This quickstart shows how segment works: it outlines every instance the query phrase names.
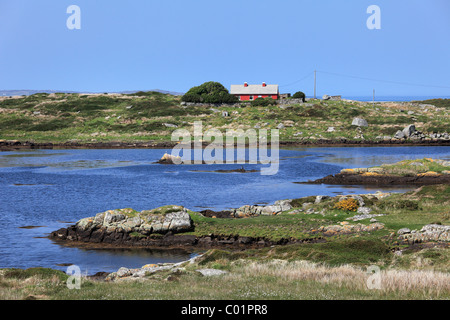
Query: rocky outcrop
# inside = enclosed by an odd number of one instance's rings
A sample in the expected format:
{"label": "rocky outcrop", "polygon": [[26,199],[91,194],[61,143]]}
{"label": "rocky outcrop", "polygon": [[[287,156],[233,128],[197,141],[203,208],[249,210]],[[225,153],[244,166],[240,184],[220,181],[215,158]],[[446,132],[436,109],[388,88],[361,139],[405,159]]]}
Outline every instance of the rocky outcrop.
{"label": "rocky outcrop", "polygon": [[272,205],[267,206],[247,205],[241,207],[237,209],[233,209],[231,212],[231,216],[237,218],[242,218],[258,216],[262,215],[267,216],[276,215],[288,210],[292,209],[291,202],[293,200],[278,200]]}
{"label": "rocky outcrop", "polygon": [[115,272],[108,274],[105,280],[110,281],[118,282],[120,281],[139,280],[159,272],[165,272],[169,273],[167,280],[169,280],[171,275],[175,275],[181,272],[185,271],[184,265],[193,264],[202,256],[198,255],[186,261],[175,263],[148,264],[140,268],[131,268],[121,267]]}
{"label": "rocky outcrop", "polygon": [[[450,184],[450,171],[445,169],[450,168],[450,161],[439,159],[434,159],[426,158],[415,161],[405,163],[401,162],[390,165],[384,165],[380,167],[343,169],[341,172],[335,175],[330,175],[314,181],[300,182],[304,184],[359,185],[421,185]],[[425,167],[424,162],[430,169],[429,164],[433,163],[442,166],[438,172],[430,171]],[[402,171],[403,169],[403,174],[397,173]]]}
{"label": "rocky outcrop", "polygon": [[157,163],[162,164],[182,164],[183,162],[181,158],[182,157],[178,157],[165,153],[160,160],[157,161]]}
{"label": "rocky outcrop", "polygon": [[450,174],[435,175],[427,174],[429,175],[406,176],[395,176],[389,175],[371,176],[367,176],[352,174],[341,174],[331,175],[314,181],[302,182],[298,182],[304,184],[319,184],[342,185],[376,185],[380,186],[401,185],[423,185],[446,184],[450,184]]}
{"label": "rocky outcrop", "polygon": [[[85,218],[80,220],[74,225],[54,231],[49,236],[52,240],[61,241],[67,244],[81,245],[85,247],[109,246],[116,247],[195,247],[206,248],[223,247],[236,248],[261,247],[291,243],[303,243],[311,240],[283,239],[272,241],[262,237],[252,237],[228,235],[214,235],[198,236],[182,233],[194,230],[195,227],[190,215],[184,207],[178,206],[167,206],[149,210],[145,210],[140,212],[130,209],[111,210],[98,214],[94,217]],[[276,205],[267,207],[247,206],[266,210],[258,214],[273,214],[272,210],[286,210],[291,207],[286,200],[276,201]]]}
{"label": "rocky outcrop", "polygon": [[354,118],[352,122],[352,126],[364,127],[368,127],[368,123],[365,119],[359,118]]}
{"label": "rocky outcrop", "polygon": [[401,140],[422,141],[426,141],[435,140],[446,141],[450,140],[450,136],[447,132],[441,133],[430,133],[426,134],[417,130],[415,125],[413,124],[407,126],[402,130],[398,130],[393,137],[392,140]]}
{"label": "rocky outcrop", "polygon": [[312,230],[313,233],[318,232],[322,233],[326,236],[331,236],[343,234],[347,234],[364,232],[368,232],[380,230],[384,228],[384,224],[380,223],[373,223],[369,225],[359,224],[350,224],[347,222],[341,222],[341,225],[336,225],[322,226],[316,230]]}
{"label": "rocky outcrop", "polygon": [[[68,228],[64,228],[51,233],[50,238],[58,240],[63,240],[87,242],[100,243],[132,243],[152,235],[159,235],[174,234],[188,231],[194,228],[193,222],[185,207],[177,206],[166,206],[160,208],[138,212],[132,209],[126,209],[110,210],[98,214],[94,217],[85,218],[80,220],[74,225]],[[182,242],[189,242],[191,239],[177,238]]]}
{"label": "rocky outcrop", "polygon": [[434,224],[429,225],[425,225],[421,230],[411,230],[407,228],[402,228],[397,232],[399,240],[411,244],[431,241],[440,242],[450,242],[450,226]]}

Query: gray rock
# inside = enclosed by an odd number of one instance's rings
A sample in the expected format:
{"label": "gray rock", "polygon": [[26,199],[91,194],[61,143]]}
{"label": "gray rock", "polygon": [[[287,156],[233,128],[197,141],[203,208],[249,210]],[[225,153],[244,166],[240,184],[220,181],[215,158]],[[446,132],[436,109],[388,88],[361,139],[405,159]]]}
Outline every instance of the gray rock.
{"label": "gray rock", "polygon": [[206,277],[213,276],[218,276],[223,275],[229,273],[226,271],[214,269],[197,269],[199,270],[195,270],[200,273],[204,276]]}
{"label": "gray rock", "polygon": [[359,208],[360,207],[364,207],[365,205],[364,199],[361,196],[357,195],[351,195],[351,199],[352,198],[358,201]]}
{"label": "gray rock", "polygon": [[222,111],[222,116],[225,117],[229,117],[229,113],[226,111]]}
{"label": "gray rock", "polygon": [[280,207],[282,212],[287,211],[291,209],[292,209],[291,203],[292,201],[292,199],[288,199],[286,200],[279,200],[274,203],[275,206],[279,206]]}
{"label": "gray rock", "polygon": [[164,123],[164,126],[170,128],[177,128],[178,126],[174,124],[166,123]]}
{"label": "gray rock", "polygon": [[167,230],[178,232],[183,231],[189,230],[191,227],[193,222],[189,214],[185,210],[183,211],[170,213],[166,214],[165,218],[164,219],[165,221],[168,225]]}
{"label": "gray rock", "polygon": [[116,273],[118,278],[129,276],[132,274],[130,269],[123,267],[121,267]]}
{"label": "gray rock", "polygon": [[263,209],[260,212],[261,215],[264,215],[269,216],[275,214],[279,212],[281,212],[281,208],[277,206],[266,206],[261,208]]}
{"label": "gray rock", "polygon": [[367,207],[360,207],[357,209],[357,213],[360,214],[364,214],[366,215],[371,213],[372,209]]}
{"label": "gray rock", "polygon": [[328,127],[327,132],[335,132],[335,130],[336,132],[335,127]]}
{"label": "gray rock", "polygon": [[398,236],[399,235],[402,235],[411,233],[411,230],[408,228],[403,228],[397,231]]}
{"label": "gray rock", "polygon": [[358,221],[362,220],[376,218],[374,217],[384,216],[384,214],[359,214],[361,215],[356,215],[352,217],[345,219],[347,220]]}
{"label": "gray rock", "polygon": [[280,123],[277,127],[277,129],[284,129],[285,128],[284,124]]}
{"label": "gray rock", "polygon": [[305,210],[309,208],[314,204],[310,202],[306,202],[302,204],[302,209]]}
{"label": "gray rock", "polygon": [[422,228],[419,232],[401,233],[402,228],[398,232],[400,240],[405,240],[410,243],[431,241],[446,242],[450,242],[450,226],[431,224],[432,225],[427,225]]}
{"label": "gray rock", "polygon": [[318,204],[322,202],[323,200],[331,198],[329,197],[331,196],[327,196],[319,195],[320,196],[316,196],[315,203],[316,204]]}
{"label": "gray rock", "polygon": [[118,222],[126,219],[126,216],[120,213],[114,213],[110,211],[108,211],[104,213],[103,225],[107,226],[110,224]]}
{"label": "gray rock", "polygon": [[405,136],[404,132],[399,130],[399,132],[398,130],[394,136],[395,139],[403,139],[407,137]]}
{"label": "gray rock", "polygon": [[321,98],[324,100],[330,100],[331,98],[331,96],[327,95],[325,95]]}
{"label": "gray rock", "polygon": [[407,127],[402,130],[404,131],[402,131],[406,138],[408,138],[416,132],[416,128],[415,125],[408,125]]}
{"label": "gray rock", "polygon": [[352,122],[352,125],[360,127],[368,127],[368,123],[365,119],[359,118],[354,118]]}

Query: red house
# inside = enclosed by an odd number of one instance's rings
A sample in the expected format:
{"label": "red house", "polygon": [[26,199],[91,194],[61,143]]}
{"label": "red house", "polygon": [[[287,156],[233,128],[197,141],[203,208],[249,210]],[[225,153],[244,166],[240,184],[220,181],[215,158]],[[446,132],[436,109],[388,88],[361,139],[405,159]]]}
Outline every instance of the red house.
{"label": "red house", "polygon": [[231,85],[230,94],[234,95],[238,97],[240,101],[250,101],[254,100],[258,98],[267,98],[269,97],[275,100],[279,99],[279,85],[268,85],[264,82],[260,85],[249,85],[247,82],[242,85]]}

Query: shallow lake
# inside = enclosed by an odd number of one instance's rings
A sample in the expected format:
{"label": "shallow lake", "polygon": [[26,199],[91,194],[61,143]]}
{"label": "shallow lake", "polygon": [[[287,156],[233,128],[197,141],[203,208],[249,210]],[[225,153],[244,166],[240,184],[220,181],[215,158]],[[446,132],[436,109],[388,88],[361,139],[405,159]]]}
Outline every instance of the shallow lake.
{"label": "shallow lake", "polygon": [[[239,207],[246,204],[271,204],[277,200],[303,197],[311,195],[332,195],[383,191],[400,192],[409,189],[404,187],[386,188],[370,188],[355,186],[304,185],[292,183],[311,180],[338,173],[342,168],[364,167],[396,162],[405,159],[415,159],[427,157],[450,160],[450,147],[366,147],[320,148],[307,147],[280,150],[279,172],[275,175],[264,176],[259,173],[220,173],[203,171],[241,168],[241,164],[205,165],[162,165],[153,163],[170,150],[158,149],[84,150],[31,150],[0,153],[0,219],[1,223],[0,252],[0,268],[11,267],[26,268],[39,266],[65,270],[60,264],[77,264],[87,275],[101,271],[112,272],[123,266],[136,268],[151,263],[184,261],[196,253],[177,250],[88,250],[61,246],[44,237],[50,232],[74,223],[78,220],[110,209],[131,208],[138,210],[150,209],[164,205],[173,204],[182,205],[194,211],[200,211],[205,209],[220,210]],[[259,169],[265,165],[244,164],[245,169]],[[36,226],[39,228],[21,228],[26,226]]]}

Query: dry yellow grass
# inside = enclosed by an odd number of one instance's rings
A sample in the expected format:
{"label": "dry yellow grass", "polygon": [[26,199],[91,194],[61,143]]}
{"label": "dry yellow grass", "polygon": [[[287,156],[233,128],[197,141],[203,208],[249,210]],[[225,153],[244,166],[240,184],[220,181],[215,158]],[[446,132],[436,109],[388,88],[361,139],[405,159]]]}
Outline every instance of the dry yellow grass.
{"label": "dry yellow grass", "polygon": [[[288,262],[284,260],[274,260],[266,263],[253,263],[247,266],[244,270],[244,276],[266,276],[282,278],[288,281],[314,281],[323,284],[330,284],[354,290],[369,290],[367,284],[370,274],[365,270],[347,265],[336,267],[330,267],[305,261],[300,261]],[[432,294],[437,296],[450,293],[450,274],[446,273],[429,270],[424,271],[420,270],[382,270],[379,275],[381,280],[379,291],[381,293],[402,293],[406,294],[411,292],[420,293],[425,297]]]}

